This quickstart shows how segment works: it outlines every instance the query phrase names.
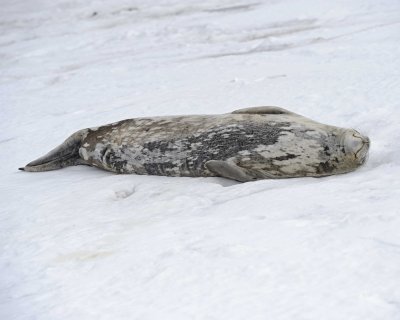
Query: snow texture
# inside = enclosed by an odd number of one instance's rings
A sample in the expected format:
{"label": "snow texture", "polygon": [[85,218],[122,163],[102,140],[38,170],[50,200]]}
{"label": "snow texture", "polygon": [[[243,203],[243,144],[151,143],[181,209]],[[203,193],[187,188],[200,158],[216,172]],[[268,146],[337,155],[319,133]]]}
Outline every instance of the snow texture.
{"label": "snow texture", "polygon": [[[400,319],[400,103],[400,2],[396,0],[341,0],[335,1],[295,0],[150,1],[2,0],[0,14],[0,145],[2,149],[0,156],[0,320],[201,319],[325,319]],[[267,180],[242,184],[220,178],[174,178],[150,176],[118,175],[84,166],[43,173],[18,172],[17,168],[47,152],[77,130],[133,117],[179,114],[208,114],[229,112],[240,107],[278,105],[323,123],[356,129],[370,137],[372,143],[368,163],[355,173],[318,179]]]}

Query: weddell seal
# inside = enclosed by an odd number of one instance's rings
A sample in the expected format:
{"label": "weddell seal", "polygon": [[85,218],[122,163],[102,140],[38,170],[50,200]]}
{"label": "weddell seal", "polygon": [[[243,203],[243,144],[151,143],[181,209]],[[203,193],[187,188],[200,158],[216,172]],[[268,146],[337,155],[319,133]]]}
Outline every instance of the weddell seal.
{"label": "weddell seal", "polygon": [[219,176],[243,182],[261,179],[303,177],[321,177],[353,171],[365,162],[370,144],[369,139],[352,129],[346,129],[319,123],[279,107],[256,107],[237,110],[229,114],[173,116],[129,119],[98,127],[83,129],[73,134],[62,144],[44,156],[19,169],[27,171],[47,171],[80,164],[93,166],[117,173],[130,173],[148,175],[202,177]]}

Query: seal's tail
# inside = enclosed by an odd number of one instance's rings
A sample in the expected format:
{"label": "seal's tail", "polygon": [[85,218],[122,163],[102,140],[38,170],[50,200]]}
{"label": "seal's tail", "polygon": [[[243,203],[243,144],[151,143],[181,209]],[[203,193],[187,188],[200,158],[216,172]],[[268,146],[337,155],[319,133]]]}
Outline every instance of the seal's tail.
{"label": "seal's tail", "polygon": [[82,137],[84,129],[73,134],[60,145],[45,155],[27,164],[25,167],[19,168],[19,170],[27,171],[32,172],[39,172],[60,169],[64,167],[70,166],[78,164],[80,158],[79,153],[79,149],[81,145]]}

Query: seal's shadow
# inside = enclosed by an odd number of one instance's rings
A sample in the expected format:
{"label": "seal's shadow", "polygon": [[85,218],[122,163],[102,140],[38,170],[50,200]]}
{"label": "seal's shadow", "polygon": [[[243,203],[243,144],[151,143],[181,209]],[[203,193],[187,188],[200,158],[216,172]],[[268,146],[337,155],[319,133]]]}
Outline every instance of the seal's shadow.
{"label": "seal's shadow", "polygon": [[224,178],[216,177],[207,177],[205,178],[199,178],[201,179],[205,182],[211,183],[219,185],[223,187],[229,187],[241,184],[243,183],[233,180]]}

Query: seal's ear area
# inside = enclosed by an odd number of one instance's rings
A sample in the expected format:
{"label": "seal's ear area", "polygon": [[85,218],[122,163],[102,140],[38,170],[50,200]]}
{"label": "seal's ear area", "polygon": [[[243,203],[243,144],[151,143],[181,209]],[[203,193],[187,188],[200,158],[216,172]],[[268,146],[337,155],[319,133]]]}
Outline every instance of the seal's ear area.
{"label": "seal's ear area", "polygon": [[239,109],[232,112],[232,114],[271,114],[275,115],[282,114],[293,114],[293,113],[283,108],[274,106],[263,106],[259,107],[254,107]]}
{"label": "seal's ear area", "polygon": [[250,175],[246,170],[247,169],[242,168],[231,162],[226,161],[214,160],[210,160],[205,163],[206,168],[215,174],[222,177],[235,180],[241,182],[246,182],[256,180],[256,178]]}

